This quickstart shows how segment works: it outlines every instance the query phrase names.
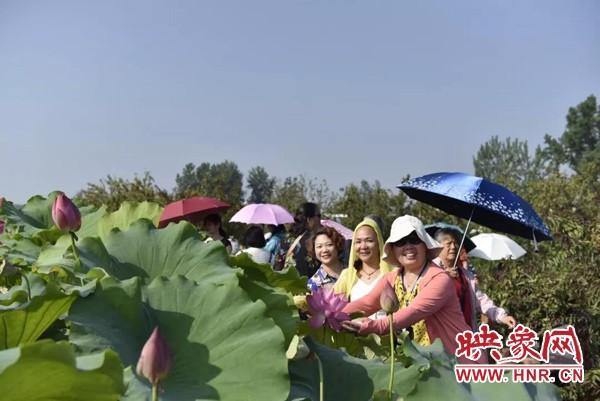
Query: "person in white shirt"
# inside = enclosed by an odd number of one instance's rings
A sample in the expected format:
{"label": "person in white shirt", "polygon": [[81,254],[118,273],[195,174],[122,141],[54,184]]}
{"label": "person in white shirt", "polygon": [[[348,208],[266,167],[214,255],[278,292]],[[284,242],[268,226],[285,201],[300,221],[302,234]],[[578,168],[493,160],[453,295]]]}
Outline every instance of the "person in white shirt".
{"label": "person in white shirt", "polygon": [[260,264],[270,264],[271,253],[264,249],[266,242],[264,238],[264,233],[262,228],[258,226],[251,226],[246,231],[242,239],[242,244],[245,248],[239,252],[248,254],[253,261]]}

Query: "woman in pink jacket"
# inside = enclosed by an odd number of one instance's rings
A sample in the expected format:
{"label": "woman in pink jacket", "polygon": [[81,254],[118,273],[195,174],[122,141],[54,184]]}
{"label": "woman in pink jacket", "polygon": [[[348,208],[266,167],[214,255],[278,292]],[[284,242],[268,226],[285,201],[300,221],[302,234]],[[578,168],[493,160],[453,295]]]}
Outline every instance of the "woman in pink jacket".
{"label": "woman in pink jacket", "polygon": [[[390,235],[384,247],[384,261],[399,268],[387,273],[367,296],[348,304],[343,311],[349,313],[362,312],[366,317],[380,309],[380,295],[386,285],[392,285],[401,304],[400,309],[393,314],[393,324],[396,331],[407,329],[412,332],[413,339],[420,344],[427,345],[439,338],[448,354],[454,355],[457,345],[455,338],[457,334],[472,330],[465,322],[452,280],[445,271],[432,262],[439,251],[440,246],[425,230],[421,221],[415,217],[406,215],[396,219],[392,225]],[[376,333],[385,334],[389,332],[389,321],[386,317],[375,320],[361,318],[342,323],[345,329],[362,334]],[[486,362],[483,352],[479,362]],[[467,359],[462,361],[473,363]]]}

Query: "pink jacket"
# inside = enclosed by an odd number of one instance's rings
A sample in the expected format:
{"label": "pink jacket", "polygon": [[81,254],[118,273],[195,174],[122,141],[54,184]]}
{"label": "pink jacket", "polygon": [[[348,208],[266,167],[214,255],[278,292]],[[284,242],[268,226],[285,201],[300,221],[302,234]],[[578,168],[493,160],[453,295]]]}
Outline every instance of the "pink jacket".
{"label": "pink jacket", "polygon": [[[418,292],[412,303],[393,314],[393,324],[396,331],[406,328],[421,320],[425,320],[425,322],[430,340],[440,339],[447,353],[454,355],[457,345],[455,338],[457,334],[472,330],[465,322],[451,278],[445,271],[434,263],[431,263],[418,284]],[[348,313],[363,312],[367,317],[380,309],[380,295],[387,282],[393,287],[400,274],[401,269],[395,269],[383,277],[368,295],[348,304],[343,311]],[[360,330],[360,334],[366,334],[370,333],[385,334],[389,332],[389,321],[386,317],[375,320],[365,319]],[[487,363],[486,353],[483,353],[478,363]],[[459,357],[459,361],[466,363],[474,362]]]}

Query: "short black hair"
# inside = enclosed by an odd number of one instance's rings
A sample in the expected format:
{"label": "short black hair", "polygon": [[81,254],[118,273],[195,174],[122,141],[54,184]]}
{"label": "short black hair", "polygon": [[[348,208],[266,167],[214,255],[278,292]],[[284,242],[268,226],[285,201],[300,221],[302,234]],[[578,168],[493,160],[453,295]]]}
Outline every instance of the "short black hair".
{"label": "short black hair", "polygon": [[267,244],[264,237],[264,233],[262,228],[258,226],[250,226],[244,234],[242,243],[247,247],[262,248]]}
{"label": "short black hair", "polygon": [[319,207],[316,203],[308,202],[302,203],[297,213],[298,214],[306,218],[311,218],[316,216],[320,216],[320,212]]}

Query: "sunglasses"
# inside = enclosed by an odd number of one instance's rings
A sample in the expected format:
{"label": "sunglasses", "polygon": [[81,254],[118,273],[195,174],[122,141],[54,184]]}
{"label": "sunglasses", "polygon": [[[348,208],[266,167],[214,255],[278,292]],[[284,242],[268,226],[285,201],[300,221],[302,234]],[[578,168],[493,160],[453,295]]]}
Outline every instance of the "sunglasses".
{"label": "sunglasses", "polygon": [[413,233],[393,243],[393,246],[397,247],[401,247],[408,244],[414,245],[418,245],[422,242],[421,240],[416,233]]}

